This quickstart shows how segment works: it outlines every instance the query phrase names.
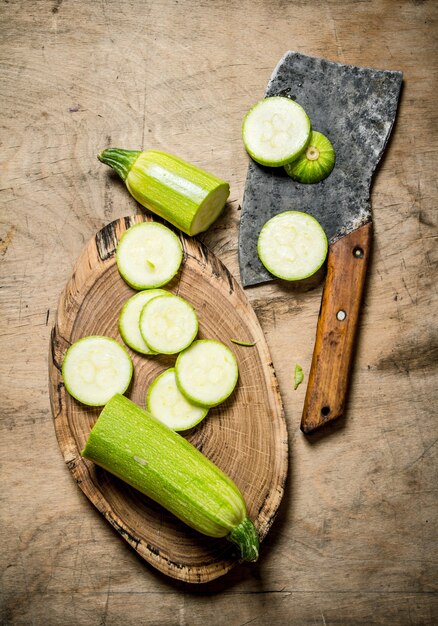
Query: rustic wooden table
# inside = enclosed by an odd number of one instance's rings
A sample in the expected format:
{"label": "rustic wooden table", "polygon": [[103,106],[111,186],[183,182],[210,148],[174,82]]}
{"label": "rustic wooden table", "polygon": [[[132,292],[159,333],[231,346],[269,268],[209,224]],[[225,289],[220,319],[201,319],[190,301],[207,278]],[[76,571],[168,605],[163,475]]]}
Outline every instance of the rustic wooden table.
{"label": "rustic wooden table", "polygon": [[[434,231],[437,200],[437,124],[436,3],[418,0],[293,2],[252,0],[48,1],[4,1],[1,8],[2,217],[0,226],[1,282],[1,444],[2,478],[1,623],[7,625],[170,625],[317,624],[368,625],[437,624],[436,443],[436,293]],[[98,514],[75,485],[63,461],[55,437],[47,390],[47,346],[59,295],[85,242],[108,221],[140,211],[134,200],[95,158],[97,151],[110,145],[166,149],[231,181],[230,202],[222,218],[201,238],[238,277],[237,233],[248,159],[239,136],[244,112],[260,97],[273,67],[288,48],[346,63],[402,70],[405,78],[397,125],[372,190],[375,237],[346,420],[309,439],[298,430],[306,385],[293,392],[293,366],[298,361],[308,375],[322,287],[304,293],[272,284],[246,290],[266,334],[281,387],[289,431],[290,469],[286,494],[258,564],[237,566],[226,576],[206,585],[192,586],[164,577],[137,557]]]}

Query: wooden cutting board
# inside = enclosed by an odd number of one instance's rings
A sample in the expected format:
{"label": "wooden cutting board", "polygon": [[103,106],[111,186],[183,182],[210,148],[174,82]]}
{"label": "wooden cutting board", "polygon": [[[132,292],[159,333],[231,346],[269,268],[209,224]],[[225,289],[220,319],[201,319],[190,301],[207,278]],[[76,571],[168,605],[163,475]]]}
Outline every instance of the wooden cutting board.
{"label": "wooden cutting board", "polygon": [[[189,528],[157,504],[95,465],[81,457],[80,452],[101,410],[79,404],[66,392],[61,375],[61,366],[65,352],[71,343],[84,336],[97,334],[112,337],[123,344],[117,327],[119,313],[124,302],[135,293],[120,277],[115,261],[115,250],[122,233],[134,224],[151,218],[140,216],[121,218],[104,227],[86,245],[60,298],[56,319],[51,336],[49,371],[51,404],[57,438],[66,463],[76,482],[88,498],[125,540],[149,563],[169,576],[189,582],[207,582],[228,572],[239,560],[234,548],[228,541],[206,537]],[[222,263],[201,242],[180,235],[185,257],[180,272],[166,288],[188,300],[196,309],[199,319],[199,337],[219,339],[233,350],[239,362],[239,381],[236,390],[227,401],[212,410],[201,424],[184,435],[234,480],[242,492],[262,540],[272,524],[282,498],[287,471],[287,430],[273,364],[259,323],[241,288]],[[174,364],[176,356],[157,355],[146,357],[129,350],[134,364],[134,378],[127,396],[144,408],[147,387],[158,374]],[[231,339],[257,343],[252,348],[234,344]]]}

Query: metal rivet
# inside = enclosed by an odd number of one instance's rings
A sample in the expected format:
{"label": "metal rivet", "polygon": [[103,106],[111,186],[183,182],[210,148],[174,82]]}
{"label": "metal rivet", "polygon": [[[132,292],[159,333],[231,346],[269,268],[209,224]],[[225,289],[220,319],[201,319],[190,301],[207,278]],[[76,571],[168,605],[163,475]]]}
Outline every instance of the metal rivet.
{"label": "metal rivet", "polygon": [[353,256],[356,258],[363,258],[364,256],[364,252],[362,248],[358,246],[356,246],[353,250]]}
{"label": "metal rivet", "polygon": [[340,321],[344,321],[346,318],[346,312],[343,310],[339,310],[336,315],[336,318]]}

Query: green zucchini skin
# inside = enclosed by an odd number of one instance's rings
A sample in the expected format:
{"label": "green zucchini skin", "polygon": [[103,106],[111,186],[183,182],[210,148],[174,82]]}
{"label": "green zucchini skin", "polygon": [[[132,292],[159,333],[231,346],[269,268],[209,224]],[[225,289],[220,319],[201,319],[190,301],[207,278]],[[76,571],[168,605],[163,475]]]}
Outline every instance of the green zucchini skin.
{"label": "green zucchini skin", "polygon": [[223,209],[230,192],[228,183],[205,171],[179,158],[160,151],[149,150],[141,152],[114,148],[109,148],[97,156],[99,160],[113,168],[123,179],[130,193],[140,204],[166,220],[190,236],[203,232],[215,221]]}
{"label": "green zucchini skin", "polygon": [[234,482],[184,438],[169,428],[149,413],[143,410],[123,395],[116,394],[105,406],[93,428],[81,454],[157,502],[195,530],[212,537],[226,537],[240,547],[242,560],[257,561],[259,541],[255,527],[249,518],[243,497]]}
{"label": "green zucchini skin", "polygon": [[127,150],[115,148],[111,148],[103,151],[97,158],[102,162],[113,168],[121,178],[125,182],[131,168],[141,153],[141,151]]}

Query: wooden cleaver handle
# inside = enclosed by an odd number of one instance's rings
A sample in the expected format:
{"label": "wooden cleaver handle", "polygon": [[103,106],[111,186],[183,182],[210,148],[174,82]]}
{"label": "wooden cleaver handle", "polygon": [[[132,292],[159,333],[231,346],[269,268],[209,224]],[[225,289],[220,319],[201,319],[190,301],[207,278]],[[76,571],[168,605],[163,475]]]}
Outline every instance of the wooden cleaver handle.
{"label": "wooden cleaver handle", "polygon": [[371,249],[372,235],[372,223],[368,223],[332,244],[329,249],[327,273],[317,328],[316,338],[301,424],[301,430],[305,433],[309,433],[342,415],[344,409],[359,313],[366,272]]}

